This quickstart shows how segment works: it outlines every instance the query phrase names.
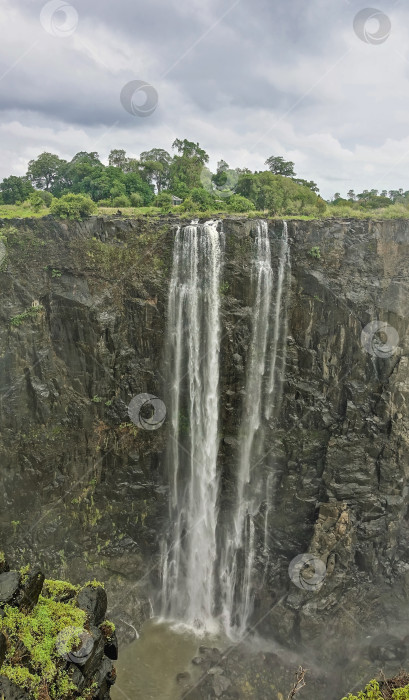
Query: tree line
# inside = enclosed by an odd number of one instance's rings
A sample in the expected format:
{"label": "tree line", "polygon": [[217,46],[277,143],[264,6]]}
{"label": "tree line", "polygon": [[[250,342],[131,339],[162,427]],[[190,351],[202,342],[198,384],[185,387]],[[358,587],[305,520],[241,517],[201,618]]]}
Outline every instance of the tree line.
{"label": "tree line", "polygon": [[208,166],[209,156],[200,144],[184,139],[176,139],[172,145],[173,155],[161,148],[155,148],[141,153],[139,158],[129,157],[124,149],[114,149],[110,152],[107,165],[103,164],[97,152],[79,152],[69,162],[52,153],[45,152],[29,162],[26,176],[9,176],[0,183],[0,196],[2,204],[15,204],[29,200],[34,207],[50,206],[54,198],[60,199],[72,194],[85,196],[100,206],[139,207],[154,205],[168,209],[174,201],[181,200],[181,208],[187,211],[219,209],[242,212],[268,209],[272,213],[312,214],[325,210],[326,203],[319,197],[317,185],[313,182],[297,178],[294,169],[294,163],[277,156],[267,157],[265,171],[253,172],[247,168],[232,169],[225,160],[219,161],[216,172],[211,172]]}
{"label": "tree line", "polygon": [[110,207],[147,207],[153,205],[168,211],[176,201],[181,211],[223,211],[238,212],[267,211],[272,215],[321,215],[331,210],[346,213],[353,210],[377,209],[395,204],[409,205],[409,193],[402,190],[365,190],[357,195],[351,188],[345,199],[338,191],[329,203],[323,200],[315,182],[297,177],[294,163],[274,154],[266,159],[264,170],[254,172],[247,168],[231,168],[225,160],[219,160],[215,173],[208,168],[209,156],[200,144],[184,139],[175,139],[172,145],[172,154],[160,147],[142,152],[138,158],[128,156],[124,149],[114,149],[110,152],[107,165],[103,164],[98,153],[81,151],[68,161],[53,153],[45,152],[29,162],[26,175],[5,177],[0,184],[0,204],[16,204],[28,201],[33,208],[38,210],[46,206],[54,213],[64,211],[63,203],[68,200],[72,207],[81,195],[81,206],[84,212],[91,213],[96,210],[95,205]]}

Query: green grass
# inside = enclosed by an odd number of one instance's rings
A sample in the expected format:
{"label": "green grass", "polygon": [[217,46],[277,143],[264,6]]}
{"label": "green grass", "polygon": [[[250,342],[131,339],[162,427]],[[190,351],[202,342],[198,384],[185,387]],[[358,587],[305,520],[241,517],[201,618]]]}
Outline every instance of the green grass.
{"label": "green grass", "polygon": [[[384,208],[367,210],[357,208],[353,205],[328,205],[322,213],[307,214],[297,213],[290,214],[282,213],[273,215],[267,211],[233,212],[228,210],[228,207],[222,205],[217,208],[204,211],[184,211],[183,206],[175,206],[170,209],[163,210],[153,206],[136,207],[99,207],[97,215],[104,216],[115,216],[119,208],[124,218],[136,218],[147,215],[154,218],[164,215],[171,215],[176,216],[182,220],[190,220],[194,218],[206,219],[230,216],[236,216],[242,218],[267,218],[275,220],[316,220],[332,218],[357,219],[363,220],[368,219],[409,219],[409,208],[402,204],[395,204]],[[44,208],[36,212],[27,202],[19,205],[0,205],[0,219],[29,218],[40,218],[49,215],[49,208]]]}
{"label": "green grass", "polygon": [[20,205],[0,205],[0,219],[27,218],[41,218],[49,214],[49,209],[44,208],[39,211],[37,211],[25,203]]}

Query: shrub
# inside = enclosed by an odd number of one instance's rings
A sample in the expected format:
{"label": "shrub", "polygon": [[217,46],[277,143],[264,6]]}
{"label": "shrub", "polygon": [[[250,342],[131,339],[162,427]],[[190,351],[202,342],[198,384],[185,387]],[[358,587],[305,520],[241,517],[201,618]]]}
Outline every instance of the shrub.
{"label": "shrub", "polygon": [[316,259],[320,259],[321,258],[321,254],[320,247],[318,246],[313,246],[310,250],[308,254],[312,257]]}
{"label": "shrub", "polygon": [[125,195],[119,195],[113,199],[113,206],[118,207],[129,207],[130,205],[130,199]]}
{"label": "shrub", "polygon": [[131,206],[136,207],[142,207],[144,202],[143,203],[143,198],[141,194],[136,192],[131,194],[129,198],[130,200]]}
{"label": "shrub", "polygon": [[50,213],[55,216],[64,219],[79,220],[93,214],[97,211],[97,206],[88,196],[80,194],[68,194],[63,196],[59,199],[54,199],[50,208]]}
{"label": "shrub", "polygon": [[154,206],[159,207],[162,209],[166,210],[170,210],[172,206],[172,196],[170,193],[166,192],[160,192],[162,193],[158,194],[154,202],[153,201]]}
{"label": "shrub", "polygon": [[196,211],[197,207],[197,206],[190,197],[187,197],[183,202],[181,206],[182,210],[186,212],[192,212]]}
{"label": "shrub", "polygon": [[229,198],[228,203],[228,211],[233,212],[242,213],[255,210],[255,205],[250,200],[245,197],[240,195],[234,194]]}
{"label": "shrub", "polygon": [[214,197],[211,193],[207,192],[204,188],[195,188],[191,191],[190,196],[192,200],[196,205],[196,209],[201,211],[205,211],[212,208],[215,204]]}
{"label": "shrub", "polygon": [[98,207],[112,207],[112,203],[111,199],[102,199],[97,202]]}
{"label": "shrub", "polygon": [[30,205],[36,212],[40,210],[45,207],[45,203],[39,192],[32,192],[29,196],[29,201]]}
{"label": "shrub", "polygon": [[39,191],[38,192],[39,196],[41,197],[46,207],[50,207],[52,202],[54,198],[52,194],[50,192],[41,190]]}

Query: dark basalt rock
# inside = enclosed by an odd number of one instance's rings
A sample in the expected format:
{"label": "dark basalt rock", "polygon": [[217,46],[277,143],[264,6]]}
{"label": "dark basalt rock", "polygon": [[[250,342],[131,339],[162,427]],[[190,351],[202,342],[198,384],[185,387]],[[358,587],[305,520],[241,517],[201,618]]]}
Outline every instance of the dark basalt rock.
{"label": "dark basalt rock", "polygon": [[91,625],[90,632],[93,639],[93,647],[82,670],[85,676],[90,677],[96,673],[102,662],[104,655],[104,647],[105,641],[101,632],[97,627]]}
{"label": "dark basalt rock", "polygon": [[79,692],[83,691],[86,685],[86,680],[79,667],[76,664],[72,663],[68,665],[67,674],[74,685],[75,685]]}
{"label": "dark basalt rock", "polygon": [[104,652],[107,657],[112,660],[118,660],[118,641],[117,636],[115,631],[110,638],[105,642]]}
{"label": "dark basalt rock", "polygon": [[16,571],[10,571],[0,575],[0,606],[5,606],[3,605],[10,604],[16,600],[19,591],[20,579],[20,574]]}
{"label": "dark basalt rock", "polygon": [[5,637],[3,633],[0,633],[0,669],[4,661],[7,649],[7,642]]}
{"label": "dark basalt rock", "polygon": [[24,584],[19,594],[18,601],[19,607],[29,610],[33,609],[37,603],[41,592],[45,577],[41,570],[37,567],[29,571],[27,580]]}
{"label": "dark basalt rock", "polygon": [[0,675],[0,697],[3,696],[5,700],[30,700],[30,695],[10,681],[10,680],[5,677]]}
{"label": "dark basalt rock", "polygon": [[10,571],[10,566],[7,560],[3,557],[1,551],[0,554],[0,574]]}
{"label": "dark basalt rock", "polygon": [[108,658],[104,657],[96,673],[94,674],[93,681],[96,685],[96,700],[107,700],[110,696],[110,689],[116,680],[116,673],[112,663]]}
{"label": "dark basalt rock", "polygon": [[88,614],[93,624],[98,625],[104,620],[107,608],[107,595],[105,590],[100,586],[94,587],[90,585],[82,589],[77,596],[77,600],[78,606]]}

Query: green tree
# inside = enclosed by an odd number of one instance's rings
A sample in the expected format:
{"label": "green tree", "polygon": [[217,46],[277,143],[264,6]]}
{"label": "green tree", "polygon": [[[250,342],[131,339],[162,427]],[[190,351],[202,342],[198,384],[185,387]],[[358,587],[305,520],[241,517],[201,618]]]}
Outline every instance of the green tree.
{"label": "green tree", "polygon": [[36,159],[30,161],[28,165],[27,178],[39,189],[50,190],[58,177],[61,166],[66,163],[55,154],[44,152]]}
{"label": "green tree", "polygon": [[3,204],[17,204],[15,203],[25,201],[33,190],[32,184],[28,181],[26,177],[10,176],[2,180],[0,188],[2,194]]}
{"label": "green tree", "polygon": [[319,189],[317,184],[313,181],[309,181],[304,179],[298,178],[292,178],[295,183],[300,185],[303,186],[307,187],[317,194],[319,193]]}
{"label": "green tree", "polygon": [[196,205],[196,209],[201,211],[205,211],[212,208],[215,204],[215,200],[213,195],[207,191],[203,187],[199,187],[191,190],[190,196],[192,200]]}
{"label": "green tree", "polygon": [[127,161],[126,151],[122,149],[113,149],[110,153],[108,158],[109,166],[120,168],[121,170],[125,169]]}
{"label": "green tree", "polygon": [[187,140],[176,139],[171,147],[178,151],[179,155],[174,156],[170,170],[170,188],[172,192],[182,198],[187,197],[192,189],[201,187],[201,182],[200,178],[203,167],[209,160],[208,154],[200,147],[199,143],[195,143]]}
{"label": "green tree", "polygon": [[164,189],[168,188],[170,177],[170,168],[172,161],[171,155],[163,149],[155,148],[148,151],[142,152],[140,155],[140,161],[142,174],[148,182],[154,184],[158,193],[158,194]]}
{"label": "green tree", "polygon": [[269,169],[273,174],[277,174],[282,175],[288,177],[295,177],[294,166],[295,166],[294,162],[289,161],[285,161],[283,157],[277,156],[270,156],[265,162]]}

